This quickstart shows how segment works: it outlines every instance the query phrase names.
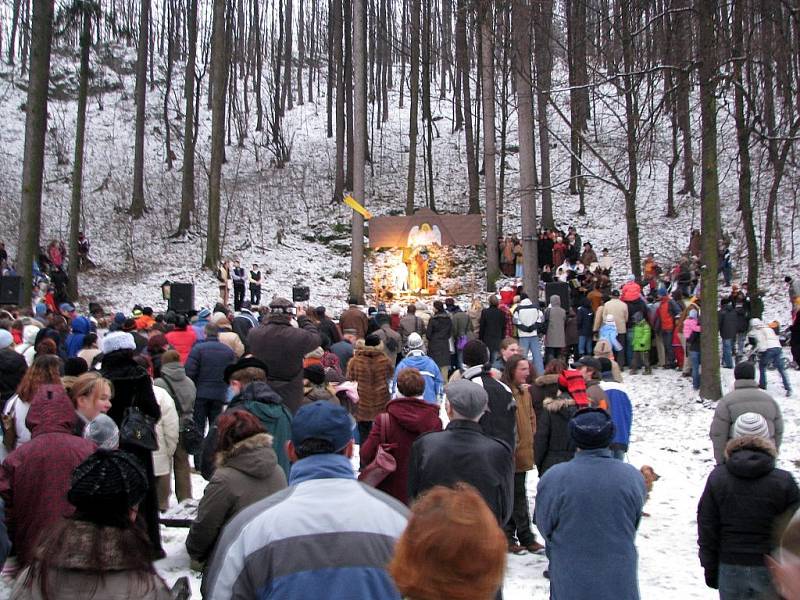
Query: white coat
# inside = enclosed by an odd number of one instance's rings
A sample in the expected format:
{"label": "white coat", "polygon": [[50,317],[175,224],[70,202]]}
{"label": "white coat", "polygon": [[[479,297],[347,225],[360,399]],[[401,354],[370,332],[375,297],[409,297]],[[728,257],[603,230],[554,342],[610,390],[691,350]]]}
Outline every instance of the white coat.
{"label": "white coat", "polygon": [[161,416],[156,425],[156,431],[159,449],[152,452],[154,474],[158,477],[171,474],[173,456],[176,450],[179,439],[179,419],[174,401],[168,392],[161,387],[153,386],[155,398],[161,410]]}

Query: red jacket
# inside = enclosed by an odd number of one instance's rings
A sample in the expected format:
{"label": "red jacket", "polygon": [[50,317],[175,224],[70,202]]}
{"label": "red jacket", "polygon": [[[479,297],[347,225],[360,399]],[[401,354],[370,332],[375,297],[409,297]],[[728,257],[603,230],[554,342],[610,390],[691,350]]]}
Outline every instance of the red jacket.
{"label": "red jacket", "polygon": [[188,327],[184,330],[176,329],[166,334],[165,336],[170,345],[179,353],[181,366],[185,364],[189,354],[197,339],[196,333],[192,327]]}
{"label": "red jacket", "polygon": [[73,470],[95,450],[95,444],[73,434],[76,413],[63,387],[59,385],[42,385],[35,394],[25,422],[32,434],[32,439],[15,450],[7,457],[0,468],[0,493],[6,505],[6,520],[10,537],[22,565],[29,565],[38,536],[63,517],[71,515],[75,508],[66,500]]}
{"label": "red jacket", "polygon": [[[402,502],[408,504],[408,469],[412,444],[424,433],[442,430],[442,424],[439,418],[439,407],[419,399],[398,398],[389,402],[385,413],[381,413],[374,421],[369,437],[361,446],[360,451],[361,466],[365,466],[374,460],[379,444],[385,439],[387,443],[394,444],[391,454],[395,457],[397,469],[377,487]],[[388,431],[383,433],[383,422],[389,414]]]}

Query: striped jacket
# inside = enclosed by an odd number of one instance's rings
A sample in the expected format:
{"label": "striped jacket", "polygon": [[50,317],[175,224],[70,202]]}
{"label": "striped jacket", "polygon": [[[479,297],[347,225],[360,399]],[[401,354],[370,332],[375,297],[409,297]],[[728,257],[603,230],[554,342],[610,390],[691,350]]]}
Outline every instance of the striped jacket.
{"label": "striped jacket", "polygon": [[349,460],[341,455],[326,454],[307,457],[292,466],[289,479],[290,487],[250,506],[237,515],[224,529],[202,585],[202,597],[214,600],[266,600],[307,598],[392,600],[401,598],[385,568],[391,558],[396,541],[405,528],[408,514],[405,506],[393,498],[356,480]]}

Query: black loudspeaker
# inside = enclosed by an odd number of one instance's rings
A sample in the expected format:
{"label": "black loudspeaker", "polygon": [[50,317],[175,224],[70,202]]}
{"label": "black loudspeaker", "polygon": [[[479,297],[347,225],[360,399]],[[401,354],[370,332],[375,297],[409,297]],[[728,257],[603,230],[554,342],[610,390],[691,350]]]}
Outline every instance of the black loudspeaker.
{"label": "black loudspeaker", "polygon": [[194,310],[194,285],[190,283],[172,283],[170,287],[170,297],[168,306],[170,310],[180,313],[187,313]]}
{"label": "black loudspeaker", "polygon": [[549,306],[550,297],[553,295],[558,295],[561,300],[561,305],[565,311],[569,311],[571,306],[570,297],[570,287],[568,283],[564,282],[545,283],[545,300]]}
{"label": "black loudspeaker", "polygon": [[293,286],[292,291],[292,299],[294,303],[301,302],[308,302],[310,297],[310,291],[308,286]]}
{"label": "black loudspeaker", "polygon": [[0,278],[0,305],[22,305],[21,299],[22,281],[20,276],[5,276]]}

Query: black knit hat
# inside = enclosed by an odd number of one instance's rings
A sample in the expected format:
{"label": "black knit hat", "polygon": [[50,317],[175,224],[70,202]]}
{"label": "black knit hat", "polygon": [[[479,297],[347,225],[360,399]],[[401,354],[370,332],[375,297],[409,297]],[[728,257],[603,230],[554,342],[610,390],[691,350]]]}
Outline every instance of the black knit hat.
{"label": "black knit hat", "polygon": [[585,408],[578,411],[569,422],[569,432],[577,447],[583,449],[596,449],[608,447],[615,433],[615,426],[609,414],[601,408]]}
{"label": "black knit hat", "polygon": [[69,502],[74,505],[80,514],[102,524],[113,524],[119,522],[121,517],[127,517],[127,511],[136,506],[144,499],[148,488],[147,476],[139,461],[132,455],[124,451],[98,449],[74,470],[67,496]]}
{"label": "black knit hat", "polygon": [[64,375],[77,377],[89,371],[87,362],[83,358],[77,357],[67,358],[64,364]]}
{"label": "black knit hat", "polygon": [[366,346],[371,347],[375,347],[379,346],[381,342],[381,338],[373,333],[366,336],[364,341]]}
{"label": "black knit hat", "polygon": [[318,385],[322,385],[325,381],[325,370],[321,365],[317,364],[313,364],[303,369],[303,377],[313,384]]}
{"label": "black knit hat", "polygon": [[464,346],[463,353],[463,362],[468,366],[472,366],[483,365],[489,362],[489,351],[487,346],[481,340],[471,340]]}

